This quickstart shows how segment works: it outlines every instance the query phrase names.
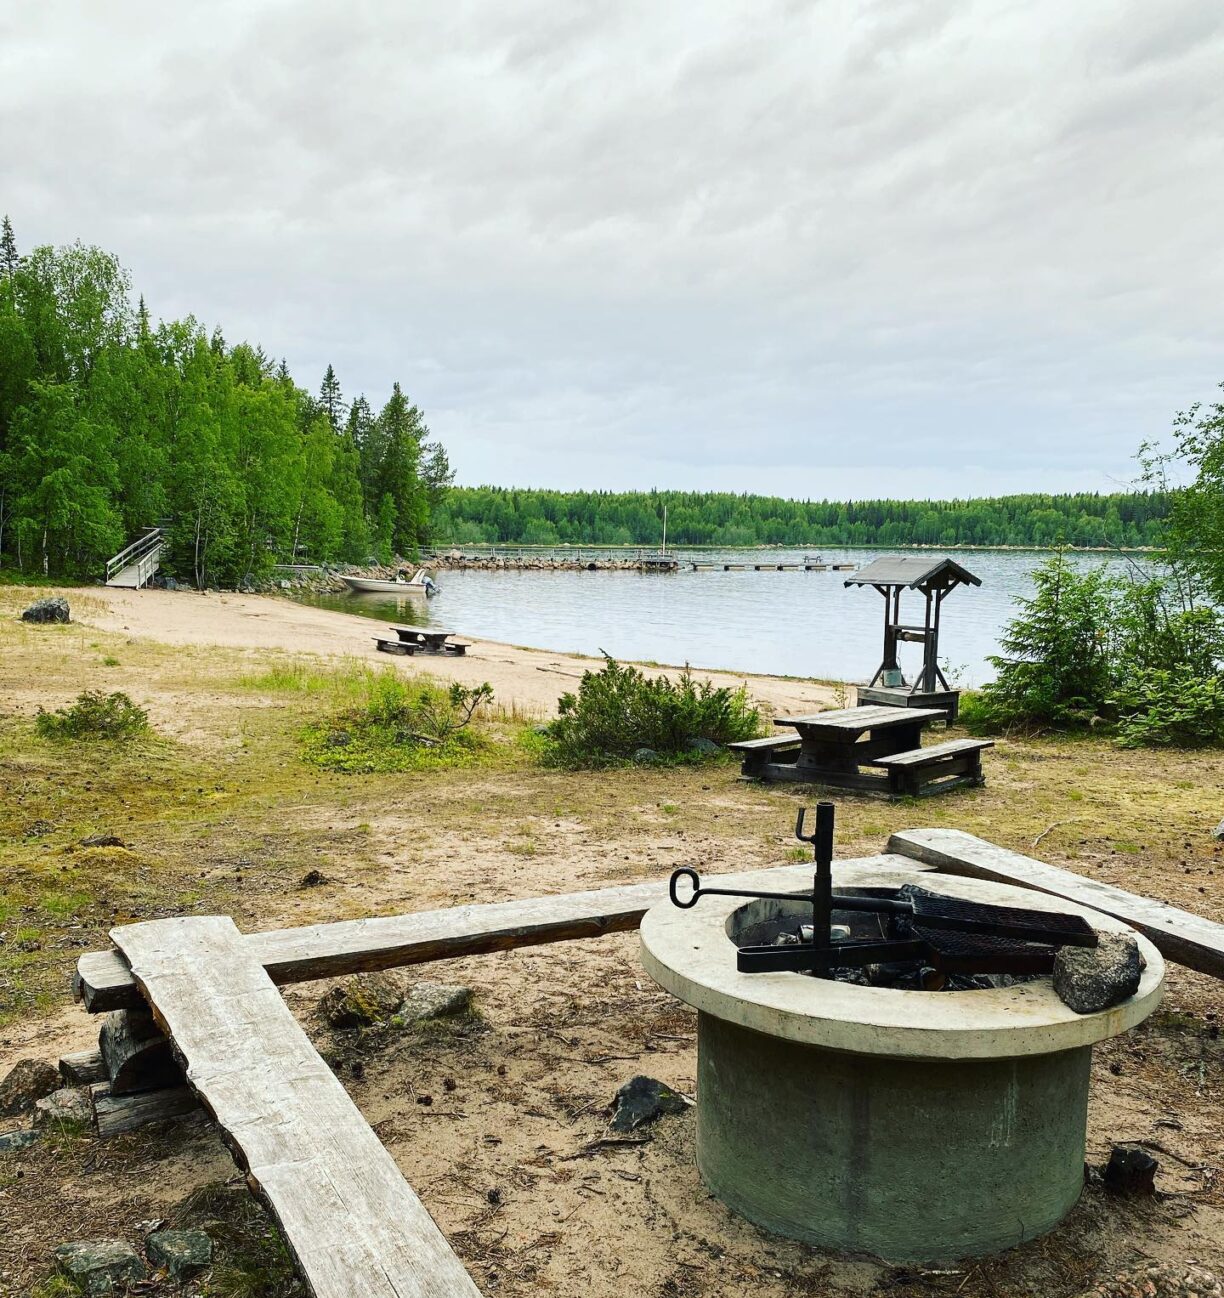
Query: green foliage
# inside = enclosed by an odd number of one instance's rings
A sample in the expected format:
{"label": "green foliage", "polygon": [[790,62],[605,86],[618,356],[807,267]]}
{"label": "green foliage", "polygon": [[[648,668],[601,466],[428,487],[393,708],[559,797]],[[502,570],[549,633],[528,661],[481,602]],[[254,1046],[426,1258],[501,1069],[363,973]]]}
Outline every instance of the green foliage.
{"label": "green foliage", "polygon": [[149,730],[147,712],[122,692],[107,693],[92,690],[81,693],[73,705],[51,712],[39,709],[35,722],[37,733],[47,740],[104,740],[125,741],[144,736]]}
{"label": "green foliage", "polygon": [[258,580],[279,560],[366,562],[376,534],[387,559],[395,548],[411,554],[428,538],[431,512],[439,506],[452,477],[443,451],[398,385],[380,414],[361,396],[347,406],[330,365],[316,399],[255,346],[227,344],[218,329],[210,338],[194,319],[153,325],[143,302],[132,312],[128,275],[110,254],[78,244],[63,248],[42,247],[19,259],[10,226],[0,227],[0,562],[58,577],[97,573],[102,563],[147,525],[164,522],[169,542],[163,570],[200,587]]}
{"label": "green foliage", "polygon": [[1006,654],[993,659],[998,679],[962,702],[961,719],[971,729],[988,732],[1003,730],[1075,729],[1093,725],[1114,726],[1119,745],[1197,747],[1224,743],[1224,618],[1216,609],[1183,604],[1175,579],[1120,580],[1095,571],[1075,571],[1062,551],[1034,574],[1036,591],[1008,627],[1002,642]]}
{"label": "green foliage", "polygon": [[467,765],[477,760],[485,742],[470,727],[477,710],[492,701],[493,689],[487,682],[470,688],[454,682],[447,689],[427,679],[407,679],[392,670],[364,675],[361,699],[323,722],[309,725],[304,732],[304,751],[308,761],[327,769],[352,773],[382,773]]}
{"label": "green foliage", "polygon": [[1144,546],[1158,543],[1171,496],[1165,491],[1104,495],[1085,493],[1062,495],[1029,494],[977,500],[919,501],[817,501],[711,492],[628,492],[525,490],[485,487],[453,488],[433,513],[432,532],[440,541],[460,543],[658,545],[662,538],[662,507],[668,507],[668,542],[676,544],[730,546],[911,545],[1053,546],[1061,537],[1074,546]]}
{"label": "green foliage", "polygon": [[733,690],[694,679],[687,669],[675,680],[666,677],[648,678],[641,671],[606,657],[602,670],[584,672],[577,695],[566,694],[559,700],[559,717],[549,726],[545,763],[574,769],[604,767],[628,761],[638,749],[649,749],[667,761],[690,762],[704,760],[707,755],[694,748],[695,739],[724,744],[757,736],[762,730],[761,715],[743,687]]}
{"label": "green foliage", "polygon": [[1149,668],[1125,684],[1112,701],[1119,714],[1117,732],[1119,745],[1127,748],[1150,747],[1190,748],[1224,746],[1224,674],[1202,675],[1187,665],[1171,669]]}
{"label": "green foliage", "polygon": [[1112,589],[1108,578],[1098,569],[1077,571],[1062,550],[1032,574],[1036,590],[1032,597],[1017,600],[1020,612],[1009,624],[1000,640],[1004,654],[990,658],[998,678],[984,687],[971,706],[965,722],[992,728],[1073,728],[1093,721],[1110,685]]}
{"label": "green foliage", "polygon": [[1171,448],[1144,447],[1142,455],[1148,483],[1166,491],[1169,478],[1187,484],[1170,495],[1171,506],[1165,538],[1176,573],[1201,584],[1208,596],[1218,604],[1224,604],[1224,402],[1197,404],[1175,417]]}

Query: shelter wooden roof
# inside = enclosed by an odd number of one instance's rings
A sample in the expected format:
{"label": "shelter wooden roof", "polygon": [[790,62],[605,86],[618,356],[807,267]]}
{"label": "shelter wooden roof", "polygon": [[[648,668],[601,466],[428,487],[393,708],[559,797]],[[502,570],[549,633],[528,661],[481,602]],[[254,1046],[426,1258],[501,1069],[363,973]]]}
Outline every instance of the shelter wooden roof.
{"label": "shelter wooden roof", "polygon": [[845,579],[844,586],[861,585],[912,588],[925,587],[929,585],[950,586],[960,584],[981,586],[981,580],[948,556],[911,555],[883,557],[875,560]]}

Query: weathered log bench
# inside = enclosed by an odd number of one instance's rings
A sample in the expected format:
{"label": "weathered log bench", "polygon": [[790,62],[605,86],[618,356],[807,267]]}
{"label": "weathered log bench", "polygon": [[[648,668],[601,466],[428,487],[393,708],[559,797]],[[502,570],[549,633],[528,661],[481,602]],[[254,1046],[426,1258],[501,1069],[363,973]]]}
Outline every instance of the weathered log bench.
{"label": "weathered log bench", "polygon": [[759,777],[767,765],[794,763],[798,758],[802,741],[797,733],[772,735],[757,739],[734,742],[727,745],[728,749],[742,756],[741,772],[744,776]]}
{"label": "weathered log bench", "polygon": [[865,758],[865,764],[884,768],[889,780],[889,793],[893,796],[926,796],[960,786],[978,786],[984,782],[981,761],[982,751],[993,746],[993,740],[959,739],[895,754]]}

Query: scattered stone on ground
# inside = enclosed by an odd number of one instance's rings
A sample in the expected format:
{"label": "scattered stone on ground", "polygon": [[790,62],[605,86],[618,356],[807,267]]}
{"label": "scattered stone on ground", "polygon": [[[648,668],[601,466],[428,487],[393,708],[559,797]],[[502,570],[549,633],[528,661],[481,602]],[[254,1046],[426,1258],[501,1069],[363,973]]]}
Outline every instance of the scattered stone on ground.
{"label": "scattered stone on ground", "polygon": [[1193,1262],[1168,1263],[1150,1260],[1132,1269],[1117,1274],[1084,1293],[1080,1298],[1224,1298],[1224,1289],[1215,1274]]}
{"label": "scattered stone on ground", "polygon": [[705,756],[716,755],[722,751],[720,745],[704,737],[696,737],[689,741],[689,748],[699,754]]}
{"label": "scattered stone on ground", "polygon": [[37,819],[26,826],[23,832],[24,838],[35,838],[47,836],[54,831],[54,826],[50,821],[43,819]]}
{"label": "scattered stone on ground", "polygon": [[639,765],[647,765],[658,764],[661,760],[659,755],[655,750],[644,747],[634,751],[632,758],[633,763]]}
{"label": "scattered stone on ground", "polygon": [[37,623],[68,623],[70,619],[70,608],[67,600],[61,597],[51,597],[37,600],[21,614],[21,619],[26,622]]}
{"label": "scattered stone on ground", "polygon": [[469,1009],[471,998],[470,988],[460,985],[442,984],[425,981],[415,984],[403,999],[392,1021],[394,1026],[403,1026],[417,1022],[462,1014]]}
{"label": "scattered stone on ground", "polygon": [[92,1112],[87,1092],[78,1088],[62,1087],[35,1102],[35,1126],[43,1127],[66,1123],[89,1125],[92,1117]]}
{"label": "scattered stone on ground", "polygon": [[327,881],[325,876],[317,869],[311,869],[303,875],[298,884],[299,888],[307,888],[319,886],[323,884]]}
{"label": "scattered stone on ground", "polygon": [[126,1292],[130,1283],[146,1278],[146,1269],[138,1254],[129,1244],[120,1240],[93,1240],[65,1243],[55,1248],[55,1260],[60,1271],[79,1286],[86,1294],[95,1295]]}
{"label": "scattered stone on ground", "polygon": [[0,1135],[0,1154],[16,1152],[29,1148],[41,1138],[41,1131],[27,1129],[14,1131]]}
{"label": "scattered stone on ground", "polygon": [[639,1075],[620,1087],[614,1100],[614,1113],[610,1125],[612,1130],[621,1133],[632,1132],[652,1123],[665,1114],[682,1113],[689,1105],[689,1101],[657,1079]]}
{"label": "scattered stone on ground", "polygon": [[208,1265],[212,1258],[212,1241],[206,1233],[200,1230],[160,1230],[149,1235],[146,1241],[146,1249],[149,1260],[153,1266],[165,1269],[172,1280],[180,1283]]}
{"label": "scattered stone on ground", "polygon": [[58,1070],[46,1061],[30,1059],[22,1059],[15,1064],[0,1083],[0,1117],[13,1117],[32,1110],[37,1101],[59,1089],[62,1085]]}
{"label": "scattered stone on ground", "polygon": [[1218,840],[1224,841],[1224,819],[1222,819],[1212,832],[1213,837]]}
{"label": "scattered stone on ground", "polygon": [[1064,946],[1057,953],[1053,973],[1054,990],[1068,1007],[1080,1014],[1095,1013],[1115,1005],[1135,994],[1139,986],[1143,964],[1137,942],[1131,934],[1100,931],[1096,948]]}
{"label": "scattered stone on ground", "polygon": [[127,848],[127,843],[115,834],[98,834],[80,840],[80,846],[88,848]]}
{"label": "scattered stone on ground", "polygon": [[1151,1196],[1155,1194],[1154,1178],[1160,1163],[1139,1144],[1115,1144],[1111,1150],[1110,1158],[1104,1169],[1103,1180],[1106,1188],[1118,1194]]}
{"label": "scattered stone on ground", "polygon": [[397,1009],[404,996],[402,985],[386,975],[373,973],[358,975],[332,987],[320,1000],[319,1011],[327,1023],[334,1028],[345,1029],[369,1026],[389,1018]]}

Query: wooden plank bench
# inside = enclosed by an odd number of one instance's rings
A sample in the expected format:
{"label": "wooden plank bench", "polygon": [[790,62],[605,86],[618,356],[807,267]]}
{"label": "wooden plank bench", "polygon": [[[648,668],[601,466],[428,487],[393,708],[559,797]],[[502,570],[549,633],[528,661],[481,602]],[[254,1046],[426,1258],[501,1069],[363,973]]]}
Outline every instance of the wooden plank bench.
{"label": "wooden plank bench", "polygon": [[976,786],[984,782],[981,764],[981,751],[994,745],[992,740],[959,739],[895,754],[864,758],[865,764],[882,767],[888,775],[890,794],[894,796],[922,796],[943,791],[961,785]]}
{"label": "wooden plank bench", "polygon": [[1147,936],[1168,960],[1224,980],[1224,925],[1187,911],[1048,864],[957,830],[941,829],[917,829],[892,834],[887,848],[947,873],[1017,885],[1064,898],[1121,919]]}
{"label": "wooden plank bench", "polygon": [[759,776],[767,765],[774,763],[782,764],[797,761],[802,741],[796,732],[731,743],[727,745],[728,749],[740,754],[742,758],[741,772],[744,776],[753,777]]}
{"label": "wooden plank bench", "polygon": [[480,1298],[478,1289],[389,1154],[291,1013],[277,989],[228,916],[153,921],[111,930],[186,1071],[188,1082],[212,1114],[253,1191],[269,1206],[313,1298]]}
{"label": "wooden plank bench", "polygon": [[[275,983],[282,985],[571,940],[578,940],[636,929],[647,909],[667,897],[667,880],[659,880],[504,902],[461,906],[402,915],[369,918],[251,933],[243,938],[247,949]],[[115,950],[85,953],[79,958],[73,980],[73,994],[91,1014],[140,1007],[145,1002],[125,961]],[[778,887],[811,887],[811,867],[784,866],[774,869]],[[886,855],[834,864],[896,866],[901,862]],[[733,886],[734,875],[720,878]]]}
{"label": "wooden plank bench", "polygon": [[417,645],[408,643],[398,640],[391,640],[379,637],[374,637],[376,647],[379,652],[409,656],[415,655]]}

